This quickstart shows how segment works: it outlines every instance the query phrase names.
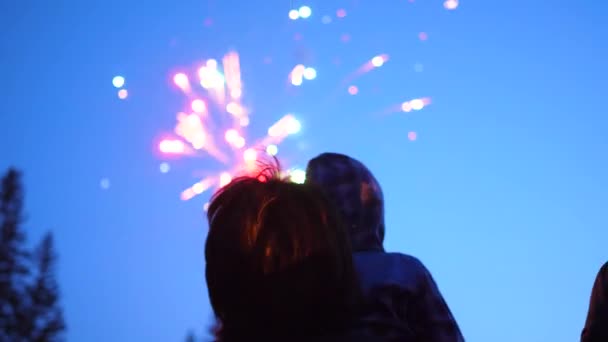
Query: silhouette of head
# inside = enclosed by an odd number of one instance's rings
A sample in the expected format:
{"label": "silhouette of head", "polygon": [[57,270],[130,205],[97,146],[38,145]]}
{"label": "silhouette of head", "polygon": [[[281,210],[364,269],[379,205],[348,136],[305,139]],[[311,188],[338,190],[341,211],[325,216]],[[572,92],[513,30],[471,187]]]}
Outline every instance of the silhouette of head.
{"label": "silhouette of head", "polygon": [[339,153],[322,153],[308,162],[306,173],[306,183],[314,184],[322,188],[332,203],[336,205],[347,228],[353,251],[378,250],[383,250],[383,242],[385,233],[384,214],[384,204],[382,190],[378,182],[374,176],[364,164],[353,158]]}
{"label": "silhouette of head", "polygon": [[329,333],[343,328],[350,321],[358,296],[358,288],[347,234],[336,213],[320,189],[312,185],[296,184],[280,179],[278,167],[269,167],[257,177],[245,177],[236,179],[216,193],[212,199],[208,211],[209,232],[205,246],[206,276],[210,300],[215,313],[221,323],[220,340],[238,340],[240,335],[248,340],[291,340]]}

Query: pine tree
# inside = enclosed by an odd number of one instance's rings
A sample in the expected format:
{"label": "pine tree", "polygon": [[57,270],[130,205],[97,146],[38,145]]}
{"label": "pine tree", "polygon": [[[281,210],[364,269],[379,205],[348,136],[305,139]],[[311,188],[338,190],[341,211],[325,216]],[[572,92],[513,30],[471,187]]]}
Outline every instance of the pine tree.
{"label": "pine tree", "polygon": [[25,283],[29,273],[27,266],[27,260],[28,254],[25,248],[25,235],[21,230],[23,202],[23,190],[21,184],[21,174],[14,169],[10,169],[2,179],[0,190],[0,340],[21,340],[21,331],[26,328],[24,324],[27,304],[24,300]]}
{"label": "pine tree", "polygon": [[57,341],[61,341],[63,338],[62,334],[65,329],[65,324],[61,307],[59,305],[59,287],[55,278],[54,271],[57,258],[56,254],[54,250],[53,238],[51,233],[47,233],[42,240],[36,251],[34,261],[36,269],[35,277],[33,283],[29,288],[30,302],[30,315],[33,326],[31,333],[31,341],[36,342]]}
{"label": "pine tree", "polygon": [[54,270],[56,259],[52,236],[49,232],[42,240],[33,257],[27,250],[25,246],[25,234],[22,230],[23,216],[23,202],[24,194],[21,182],[21,176],[19,172],[10,168],[1,181],[0,194],[0,341],[30,342],[43,342],[62,341],[65,326],[62,311],[59,305],[59,296],[58,285],[55,279]]}

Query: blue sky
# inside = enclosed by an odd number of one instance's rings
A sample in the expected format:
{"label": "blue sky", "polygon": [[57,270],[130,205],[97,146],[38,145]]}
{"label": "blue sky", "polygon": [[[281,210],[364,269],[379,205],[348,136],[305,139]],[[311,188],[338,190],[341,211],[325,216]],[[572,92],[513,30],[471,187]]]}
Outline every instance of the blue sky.
{"label": "blue sky", "polygon": [[[202,207],[207,197],[180,202],[179,192],[196,180],[196,171],[218,169],[218,164],[210,158],[170,160],[171,172],[159,173],[160,156],[155,151],[155,140],[174,126],[175,113],[187,105],[186,99],[169,84],[172,73],[233,50],[240,52],[246,101],[254,110],[248,136],[261,137],[269,125],[289,111],[302,121],[302,132],[281,144],[279,156],[296,167],[322,151],[335,151],[353,155],[368,164],[383,185],[387,206],[387,249],[414,254],[429,266],[469,341],[571,341],[578,338],[585,317],[589,294],[597,270],[606,259],[608,187],[608,125],[603,102],[608,74],[605,15],[608,5],[601,1],[461,1],[457,11],[445,11],[441,0],[329,1],[155,1],[72,1],[50,2],[27,0],[0,3],[0,66],[4,80],[0,105],[0,169],[15,166],[25,171],[29,239],[34,242],[47,229],[54,231],[60,255],[59,276],[71,341],[180,341],[188,328],[203,332],[211,315],[205,286],[203,251],[206,228]],[[355,81],[360,93],[350,97],[340,82],[365,61],[382,52],[390,55],[390,62]],[[319,77],[297,89],[286,87],[286,75],[298,62],[315,66]],[[382,115],[378,112],[403,101],[428,95],[434,102],[419,112]],[[114,75],[124,75],[129,96],[125,102],[118,99],[111,82]],[[313,8],[309,20],[289,21],[287,12],[302,5]],[[346,18],[324,25],[320,18],[344,7]],[[408,131],[418,132],[417,142],[408,141]],[[99,188],[103,177],[111,181],[108,190]],[[419,41],[418,32],[427,32],[428,41]],[[340,42],[341,34],[350,34],[351,42]],[[209,28],[203,24],[207,17],[214,21]],[[299,32],[303,40],[292,39]]]}

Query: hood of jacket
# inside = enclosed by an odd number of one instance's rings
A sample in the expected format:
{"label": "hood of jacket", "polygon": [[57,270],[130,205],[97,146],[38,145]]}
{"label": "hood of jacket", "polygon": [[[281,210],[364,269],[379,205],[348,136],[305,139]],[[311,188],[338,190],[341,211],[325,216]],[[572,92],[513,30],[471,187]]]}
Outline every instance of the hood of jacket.
{"label": "hood of jacket", "polygon": [[365,165],[359,161],[346,155],[335,153],[323,153],[309,161],[306,171],[306,182],[315,184],[321,187],[340,212],[349,232],[354,252],[376,250],[383,251],[383,243],[385,231],[384,216],[384,204],[382,191],[377,180]]}

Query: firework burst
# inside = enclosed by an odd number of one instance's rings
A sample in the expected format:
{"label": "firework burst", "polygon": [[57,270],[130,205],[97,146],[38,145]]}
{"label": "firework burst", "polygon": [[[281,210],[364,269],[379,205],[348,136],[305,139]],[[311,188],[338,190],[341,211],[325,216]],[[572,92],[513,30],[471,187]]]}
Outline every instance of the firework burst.
{"label": "firework burst", "polygon": [[[221,187],[230,182],[235,175],[254,170],[262,152],[271,156],[277,155],[279,144],[287,137],[300,131],[300,122],[291,114],[285,115],[269,128],[267,136],[251,142],[247,141],[245,131],[250,122],[250,111],[242,104],[243,86],[241,78],[239,56],[236,52],[230,52],[223,57],[220,63],[213,59],[207,60],[205,64],[198,69],[194,78],[183,72],[173,75],[173,82],[189,99],[189,109],[177,114],[173,135],[160,141],[158,147],[161,153],[169,155],[212,158],[225,167],[225,171],[201,179],[180,193],[182,200],[189,200],[209,189]],[[295,171],[293,181],[300,181],[301,175]],[[214,132],[222,132],[221,136],[216,136]]]}

